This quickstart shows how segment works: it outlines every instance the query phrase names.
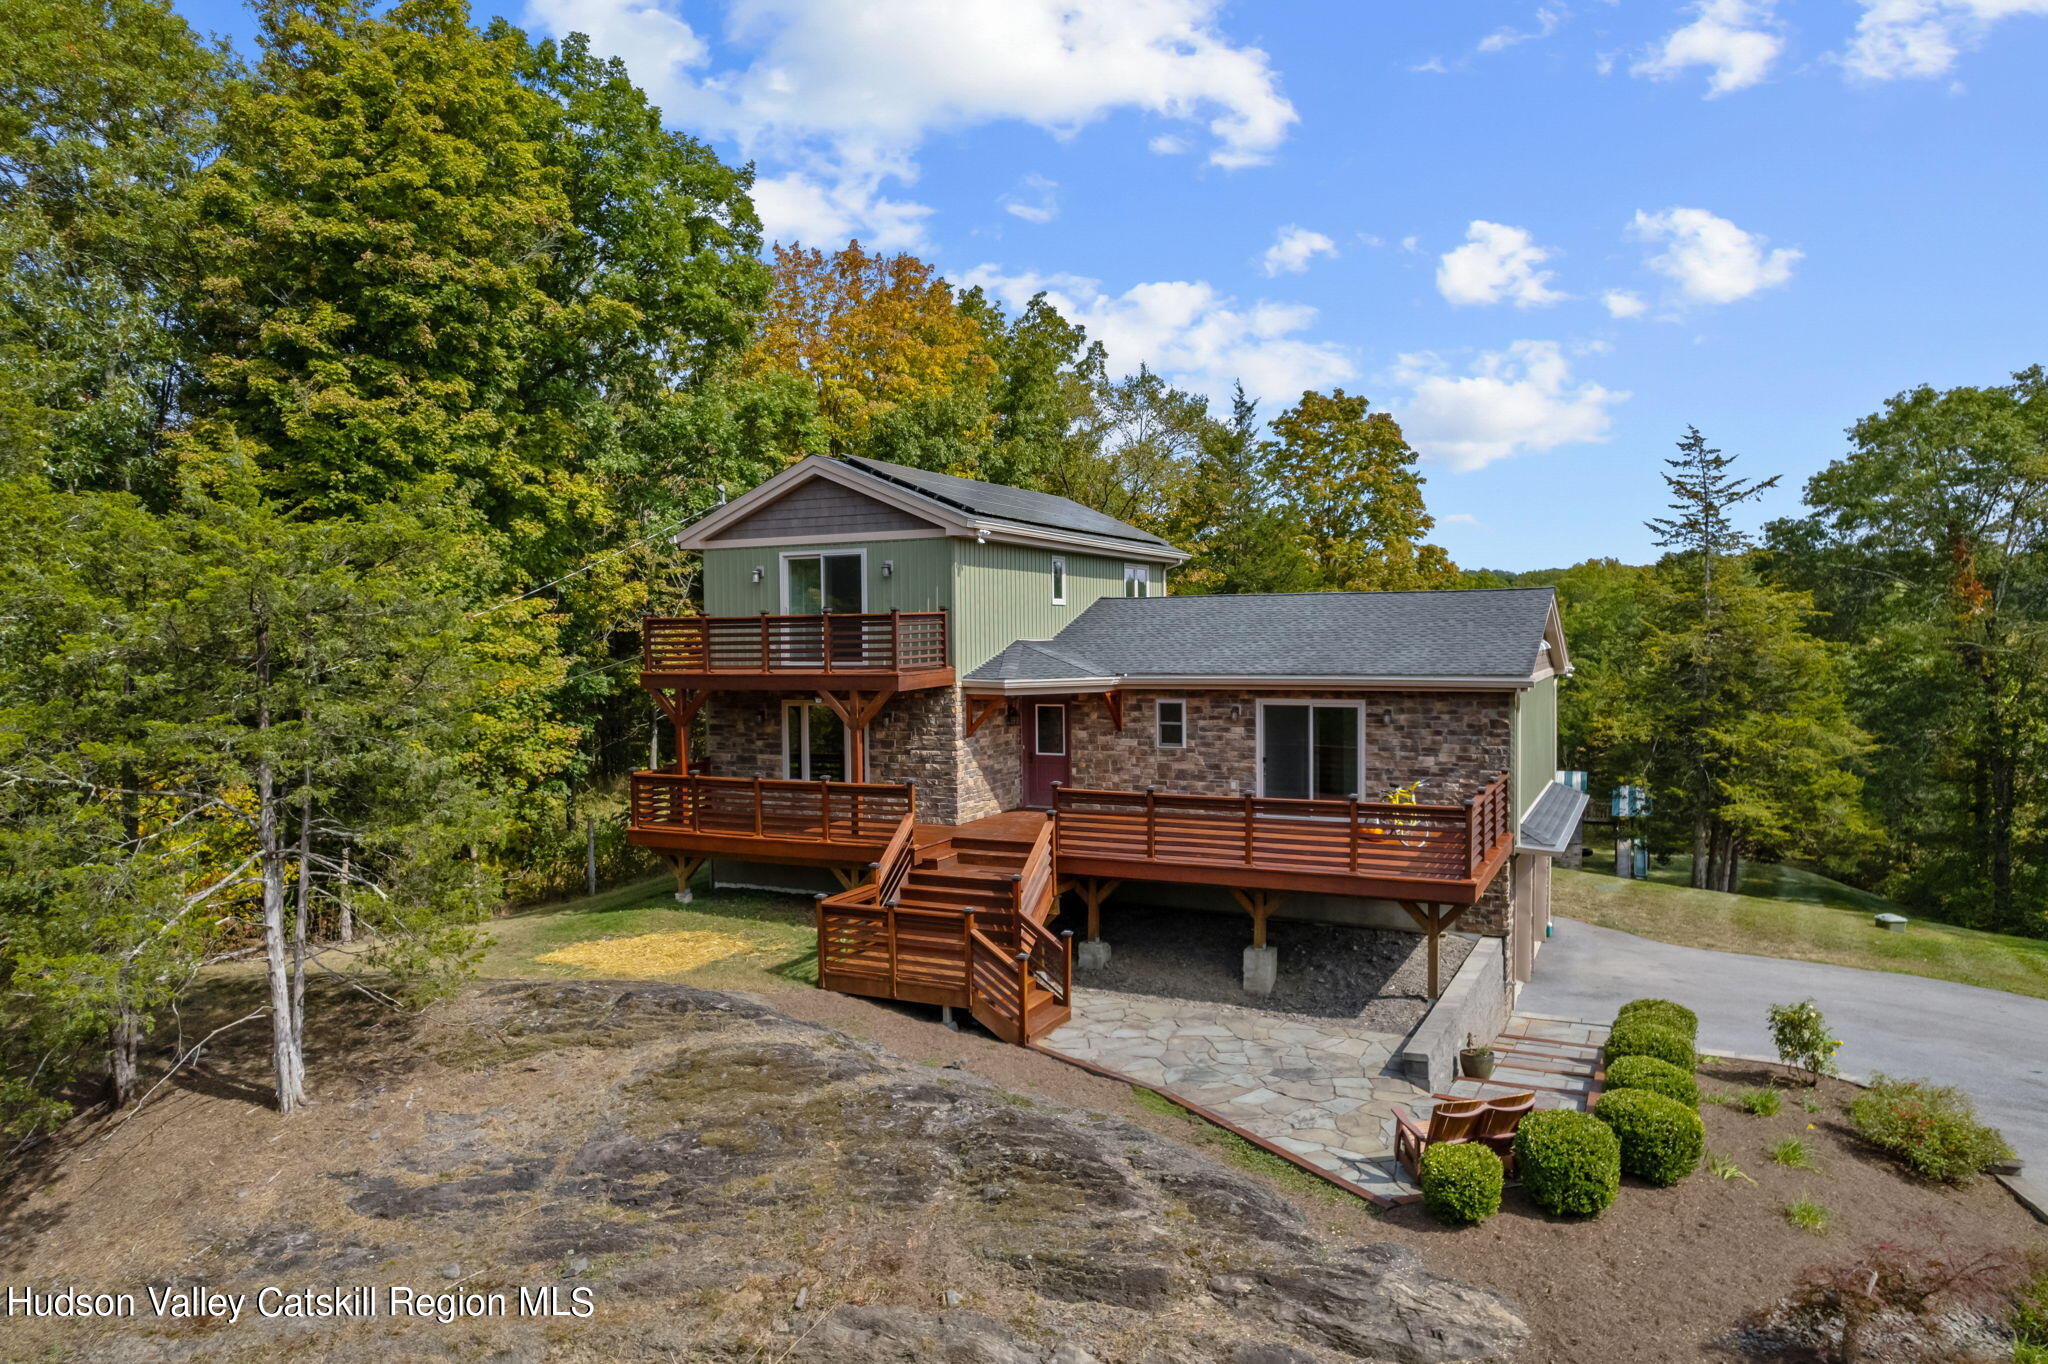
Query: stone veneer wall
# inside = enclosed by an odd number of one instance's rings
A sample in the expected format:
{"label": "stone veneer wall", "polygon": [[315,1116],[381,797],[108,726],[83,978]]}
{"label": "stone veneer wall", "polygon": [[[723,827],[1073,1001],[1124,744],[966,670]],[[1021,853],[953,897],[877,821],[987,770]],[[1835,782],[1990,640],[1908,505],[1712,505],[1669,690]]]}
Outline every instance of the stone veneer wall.
{"label": "stone veneer wall", "polygon": [[[1020,756],[1015,722],[999,715],[990,719],[973,739],[962,742],[963,710],[958,688],[934,688],[892,696],[868,728],[867,775],[872,782],[915,782],[921,822],[960,823],[1017,806],[1020,800]],[[693,769],[704,776],[775,778],[782,771],[781,707],[786,701],[816,699],[806,692],[715,695],[704,707],[693,755]]]}
{"label": "stone veneer wall", "polygon": [[[1125,693],[1123,731],[1115,731],[1105,706],[1098,700],[1079,701],[1070,711],[1073,785],[1138,790],[1150,784],[1166,791],[1229,795],[1252,793],[1257,787],[1256,716],[1258,700],[1364,701],[1365,705],[1365,768],[1361,796],[1375,799],[1394,787],[1426,778],[1420,797],[1424,803],[1458,803],[1508,769],[1512,694],[1504,692],[1131,691]],[[1165,750],[1156,746],[1155,702],[1161,698],[1185,700],[1188,717],[1186,748]]]}

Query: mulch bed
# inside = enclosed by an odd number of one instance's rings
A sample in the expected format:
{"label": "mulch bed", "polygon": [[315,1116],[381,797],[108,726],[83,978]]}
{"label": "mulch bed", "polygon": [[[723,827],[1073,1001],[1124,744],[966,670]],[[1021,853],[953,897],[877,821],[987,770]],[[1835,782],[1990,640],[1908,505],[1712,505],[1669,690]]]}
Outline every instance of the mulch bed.
{"label": "mulch bed", "polygon": [[[1755,1182],[1722,1179],[1703,1168],[1674,1188],[1655,1189],[1626,1178],[1616,1204],[1594,1222],[1550,1218],[1510,1187],[1499,1215],[1474,1229],[1445,1229],[1415,1204],[1386,1213],[1382,1223],[1391,1238],[1414,1243],[1436,1270],[1495,1288],[1513,1298],[1538,1334],[1527,1356],[1531,1360],[1702,1361],[1749,1357],[1732,1348],[1732,1335],[1748,1313],[1768,1307],[1789,1292],[1805,1267],[1853,1260],[1881,1241],[1913,1249],[1956,1251],[2048,1246],[2048,1233],[1993,1179],[1956,1189],[1919,1180],[1857,1137],[1846,1121],[1846,1107],[1857,1087],[1826,1079],[1814,1091],[1793,1080],[1776,1117],[1755,1117],[1737,1108],[1703,1103],[1708,1151],[1729,1157]],[[1703,1093],[1731,1097],[1754,1084],[1785,1083],[1789,1071],[1760,1063],[1723,1061],[1701,1069]],[[1833,1214],[1825,1237],[1793,1227],[1782,1215],[1786,1203],[1809,1197]],[[1799,1137],[1818,1169],[1806,1171],[1774,1164],[1768,1152],[1783,1137]],[[1816,1099],[1821,1111],[1809,1113],[1802,1100]]]}
{"label": "mulch bed", "polygon": [[[1113,948],[1109,968],[1076,973],[1076,985],[1121,992],[1233,1005],[1284,1014],[1351,1021],[1369,1030],[1405,1036],[1428,1010],[1426,940],[1416,933],[1277,919],[1268,922],[1268,943],[1280,952],[1275,992],[1263,998],[1247,995],[1242,988],[1243,950],[1251,943],[1250,920],[1244,915],[1117,904],[1103,916],[1102,936]],[[1441,943],[1441,979],[1448,981],[1473,948],[1469,939],[1447,934]]]}

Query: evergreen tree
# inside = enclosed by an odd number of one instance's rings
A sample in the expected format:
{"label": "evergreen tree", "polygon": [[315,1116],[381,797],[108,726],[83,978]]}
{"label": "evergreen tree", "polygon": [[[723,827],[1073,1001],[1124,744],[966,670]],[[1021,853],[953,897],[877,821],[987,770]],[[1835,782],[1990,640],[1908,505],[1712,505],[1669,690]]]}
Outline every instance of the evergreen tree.
{"label": "evergreen tree", "polygon": [[1693,886],[1731,892],[1737,884],[1741,858],[1762,850],[1781,856],[1850,844],[1861,834],[1860,783],[1846,767],[1864,742],[1847,713],[1839,662],[1810,632],[1811,598],[1764,582],[1745,559],[1750,539],[1731,524],[1730,511],[1776,485],[1776,477],[1752,482],[1731,473],[1735,458],[1713,448],[1690,426],[1665,476],[1673,515],[1646,523],[1670,552],[1659,566],[1645,614],[1640,663],[1626,675],[1621,725],[1634,739],[1667,825],[1680,824],[1691,834]]}
{"label": "evergreen tree", "polygon": [[1234,389],[1230,422],[1209,424],[1185,491],[1168,522],[1166,536],[1193,556],[1174,573],[1174,587],[1180,593],[1245,593],[1303,591],[1314,581],[1314,570],[1279,508],[1265,478],[1266,462],[1260,443],[1256,406],[1239,383]]}

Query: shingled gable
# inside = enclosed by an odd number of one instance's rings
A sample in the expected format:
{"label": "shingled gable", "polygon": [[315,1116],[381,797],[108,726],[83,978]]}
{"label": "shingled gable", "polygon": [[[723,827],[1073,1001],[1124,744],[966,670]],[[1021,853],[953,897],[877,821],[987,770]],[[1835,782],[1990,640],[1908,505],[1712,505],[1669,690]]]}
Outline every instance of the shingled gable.
{"label": "shingled gable", "polygon": [[[691,525],[675,538],[680,549],[783,540],[938,535],[996,539],[1055,548],[1068,547],[1151,562],[1178,563],[1188,556],[1160,538],[1066,498],[867,459],[811,456]],[[821,533],[836,515],[840,519],[835,533]]]}
{"label": "shingled gable", "polygon": [[1454,591],[1108,598],[1095,603],[1050,641],[1020,641],[965,678],[970,689],[1020,691],[1083,680],[1186,685],[1296,681],[1519,688],[1568,669],[1553,591],[1549,588]]}

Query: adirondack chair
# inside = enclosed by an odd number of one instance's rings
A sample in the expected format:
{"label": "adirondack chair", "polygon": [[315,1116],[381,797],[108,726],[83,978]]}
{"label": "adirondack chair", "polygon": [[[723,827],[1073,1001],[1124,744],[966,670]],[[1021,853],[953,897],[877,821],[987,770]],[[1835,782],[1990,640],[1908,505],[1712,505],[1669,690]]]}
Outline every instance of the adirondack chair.
{"label": "adirondack chair", "polygon": [[1419,1166],[1423,1151],[1427,1146],[1440,1143],[1460,1143],[1475,1140],[1485,1114],[1486,1102],[1478,1099],[1444,1099],[1440,1096],[1426,1123],[1419,1122],[1402,1107],[1395,1105],[1395,1152],[1397,1160],[1413,1177],[1419,1179]]}
{"label": "adirondack chair", "polygon": [[[1521,1120],[1534,1110],[1536,1099],[1534,1090],[1484,1100],[1478,1128],[1470,1138],[1486,1145],[1500,1158],[1508,1174],[1514,1174],[1513,1144],[1516,1131]],[[1457,1101],[1454,1096],[1434,1095],[1440,1101]]]}

